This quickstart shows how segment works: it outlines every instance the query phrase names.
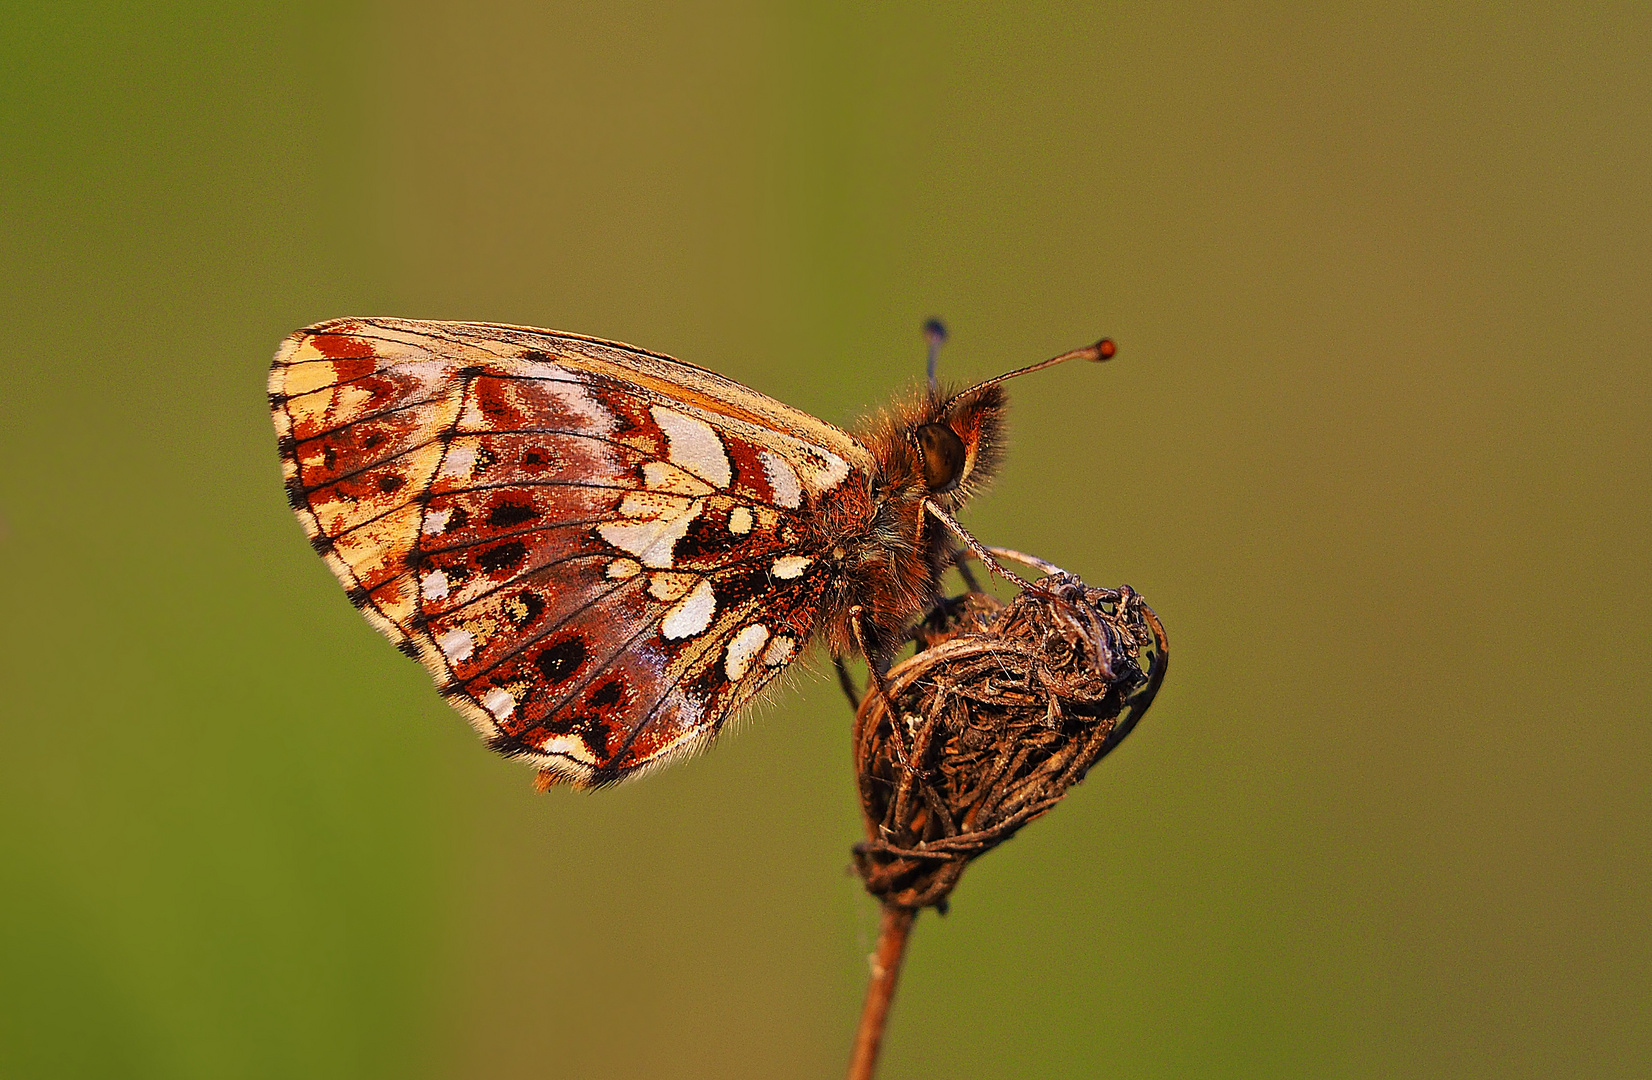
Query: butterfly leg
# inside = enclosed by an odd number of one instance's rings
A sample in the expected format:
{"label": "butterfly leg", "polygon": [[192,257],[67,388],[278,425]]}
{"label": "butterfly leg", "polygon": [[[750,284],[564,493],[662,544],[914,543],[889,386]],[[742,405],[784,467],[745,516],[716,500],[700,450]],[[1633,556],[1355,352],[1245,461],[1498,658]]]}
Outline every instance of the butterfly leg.
{"label": "butterfly leg", "polygon": [[860,692],[855,688],[852,677],[842,657],[834,656],[833,662],[840,687],[848,700],[852,710],[858,711],[862,696]]}
{"label": "butterfly leg", "polygon": [[[869,662],[869,682],[868,695],[876,693],[884,708],[884,714],[888,721],[891,743],[899,770],[891,803],[896,812],[903,814],[922,778],[907,747],[906,719],[890,696],[879,664],[872,659],[868,647],[868,635],[863,623],[866,612],[859,604],[850,609],[850,625],[859,647]],[[860,740],[860,713],[857,707],[856,738]],[[847,675],[839,660],[839,671]],[[927,724],[923,734],[928,735]]]}
{"label": "butterfly leg", "polygon": [[882,700],[890,720],[891,735],[898,763],[910,774],[911,768],[907,751],[905,733],[901,731],[901,714],[889,694],[879,664],[868,648],[868,636],[865,626],[865,611],[861,605],[855,605],[849,609],[850,625],[858,646],[868,661],[870,685],[869,692],[876,692]]}
{"label": "butterfly leg", "polygon": [[[908,719],[897,706],[890,694],[880,664],[869,660],[869,693],[876,693],[884,708],[889,725],[890,739],[900,771],[891,802],[894,820],[908,820],[911,799],[921,798],[947,837],[957,835],[959,830],[948,809],[930,784],[921,768],[921,761],[935,732],[938,719],[936,715]],[[870,656],[867,632],[864,625],[864,609],[857,605],[850,609],[850,624],[858,645],[864,655]],[[847,687],[847,672],[839,658],[838,670]],[[859,710],[857,706],[857,741],[859,737]],[[910,749],[907,743],[909,737],[913,740]]]}
{"label": "butterfly leg", "polygon": [[1016,550],[994,545],[985,545],[987,551],[1001,559],[1020,563],[1038,570],[1047,575],[1059,575],[1068,576],[1066,571],[1058,566],[1043,559]]}
{"label": "butterfly leg", "polygon": [[966,544],[970,550],[990,572],[1023,589],[1031,589],[1041,592],[1047,591],[1013,573],[999,563],[988,548],[983,545],[950,514],[933,500],[927,498],[922,501],[923,508]]}

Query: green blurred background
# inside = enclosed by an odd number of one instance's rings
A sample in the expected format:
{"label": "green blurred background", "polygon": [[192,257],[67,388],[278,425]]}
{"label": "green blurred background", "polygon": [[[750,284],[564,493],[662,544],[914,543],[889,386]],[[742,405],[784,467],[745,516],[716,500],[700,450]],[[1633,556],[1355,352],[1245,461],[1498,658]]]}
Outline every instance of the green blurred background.
{"label": "green blurred background", "polygon": [[703,759],[599,796],[531,794],[527,770],[489,755],[411,666],[355,614],[285,508],[263,389],[269,356],[289,329],[347,313],[509,321],[617,337],[701,363],[843,424],[920,373],[924,316],[949,318],[951,374],[979,377],[1111,334],[1122,350],[1106,368],[1073,365],[1015,386],[1014,450],[1000,483],[965,515],[980,536],[1143,591],[1169,627],[1176,663],[1148,721],[1056,812],[969,872],[946,919],[922,918],[888,1038],[887,1077],[1630,1077],[1652,1060],[1652,617],[1652,10],[1643,5],[1507,8],[820,4],[29,5],[0,30],[1,365],[0,1074],[10,1077],[835,1077],[845,1062],[877,915],[845,868],[857,831],[843,703],[827,678],[805,678]]}

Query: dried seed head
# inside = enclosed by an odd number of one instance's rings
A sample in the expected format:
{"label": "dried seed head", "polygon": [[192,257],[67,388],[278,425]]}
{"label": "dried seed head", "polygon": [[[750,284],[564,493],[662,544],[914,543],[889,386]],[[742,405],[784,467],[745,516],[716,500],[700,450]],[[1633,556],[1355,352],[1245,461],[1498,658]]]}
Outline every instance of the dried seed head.
{"label": "dried seed head", "polygon": [[855,848],[855,864],[869,891],[889,905],[910,908],[944,905],[966,865],[1054,806],[1141,719],[1163,679],[1168,659],[1166,638],[1157,618],[1132,590],[1090,589],[1074,575],[1052,575],[1005,606],[986,594],[969,593],[945,602],[915,633],[920,652],[888,672],[882,693],[875,685],[863,696],[855,722],[855,759],[868,840]]}

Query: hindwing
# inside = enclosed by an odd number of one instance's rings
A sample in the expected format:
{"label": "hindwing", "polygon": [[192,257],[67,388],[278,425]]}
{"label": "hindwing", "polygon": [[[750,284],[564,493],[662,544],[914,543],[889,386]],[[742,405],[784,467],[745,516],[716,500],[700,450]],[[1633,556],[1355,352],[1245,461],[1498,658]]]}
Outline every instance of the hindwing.
{"label": "hindwing", "polygon": [[699,746],[799,653],[813,632],[829,575],[807,527],[809,516],[846,483],[865,484],[872,460],[861,443],[834,427],[694,365],[611,342],[549,331],[485,324],[358,319],[321,324],[290,335],[278,351],[270,376],[271,402],[290,500],[313,543],[372,624],[430,669],[440,689],[494,747],[584,786],[612,782]]}

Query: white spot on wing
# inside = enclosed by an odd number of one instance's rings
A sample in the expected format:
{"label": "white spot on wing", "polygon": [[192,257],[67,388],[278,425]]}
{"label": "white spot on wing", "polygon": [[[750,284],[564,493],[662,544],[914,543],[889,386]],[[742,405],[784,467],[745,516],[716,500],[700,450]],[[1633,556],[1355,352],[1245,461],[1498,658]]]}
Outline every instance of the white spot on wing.
{"label": "white spot on wing", "polygon": [[668,456],[673,463],[721,488],[727,488],[732,478],[732,467],[722,440],[710,425],[699,419],[657,405],[650,408],[653,418],[665,434],[668,442]]}
{"label": "white spot on wing", "polygon": [[817,447],[813,449],[822,460],[817,463],[817,473],[813,478],[816,488],[823,492],[833,489],[849,476],[849,466],[841,457],[829,451]]}
{"label": "white spot on wing", "polygon": [[690,524],[700,511],[700,503],[694,502],[678,517],[638,523],[626,522],[614,522],[600,526],[597,531],[601,538],[616,547],[638,557],[644,566],[659,569],[672,567],[675,543],[685,535]]}
{"label": "white spot on wing", "polygon": [[559,399],[566,409],[588,425],[591,430],[604,434],[611,433],[616,423],[612,413],[593,398],[584,387],[578,374],[559,365],[547,364],[543,367],[551,368],[560,375],[565,375],[570,381],[545,381],[539,384]]}
{"label": "white spot on wing", "polygon": [[751,531],[753,524],[753,518],[750,508],[743,506],[737,506],[730,512],[728,528],[731,533],[738,535],[743,535]]}
{"label": "white spot on wing", "polygon": [[709,580],[703,579],[688,595],[669,610],[661,626],[663,636],[672,640],[689,637],[702,632],[710,625],[716,607],[714,591]]}
{"label": "white spot on wing", "polygon": [[796,650],[796,639],[786,635],[776,635],[769,644],[762,661],[766,666],[775,667],[782,666],[790,661]]}
{"label": "white spot on wing", "polygon": [[621,581],[633,577],[641,571],[640,564],[630,559],[616,559],[607,564],[604,575],[610,580]]}
{"label": "white spot on wing", "polygon": [[481,699],[481,704],[498,720],[502,721],[512,714],[516,705],[515,699],[506,691],[497,687],[489,689]]}
{"label": "white spot on wing", "polygon": [[426,535],[438,535],[445,531],[452,509],[445,508],[440,510],[427,510],[420,530]]}
{"label": "white spot on wing", "polygon": [[801,501],[802,489],[796,472],[785,459],[772,451],[765,449],[760,451],[759,458],[763,466],[777,505],[788,508],[797,508]]}
{"label": "white spot on wing", "polygon": [[574,736],[559,736],[547,740],[542,747],[541,752],[546,755],[560,755],[593,766],[598,762],[582,739]]}
{"label": "white spot on wing", "polygon": [[469,474],[476,461],[477,453],[475,446],[467,443],[455,442],[449,446],[440,470],[442,476],[463,476]]}
{"label": "white spot on wing", "polygon": [[648,592],[653,598],[666,602],[673,602],[684,596],[699,580],[696,574],[662,572],[649,575]]}
{"label": "white spot on wing", "polygon": [[444,599],[449,593],[449,583],[444,571],[436,570],[425,577],[421,584],[421,597],[426,600],[434,601]]}
{"label": "white spot on wing", "polygon": [[794,579],[800,576],[813,561],[809,558],[792,555],[776,559],[772,565],[771,571],[775,577],[783,579]]}
{"label": "white spot on wing", "polygon": [[468,630],[460,629],[453,629],[442,635],[436,643],[450,663],[468,660],[474,651],[474,638]]}
{"label": "white spot on wing", "polygon": [[709,484],[672,463],[663,461],[648,461],[643,466],[645,485],[651,490],[694,496],[710,495],[714,490]]}
{"label": "white spot on wing", "polygon": [[730,682],[738,682],[746,673],[753,658],[769,638],[769,630],[763,624],[753,624],[742,628],[728,644],[725,657],[725,672]]}

